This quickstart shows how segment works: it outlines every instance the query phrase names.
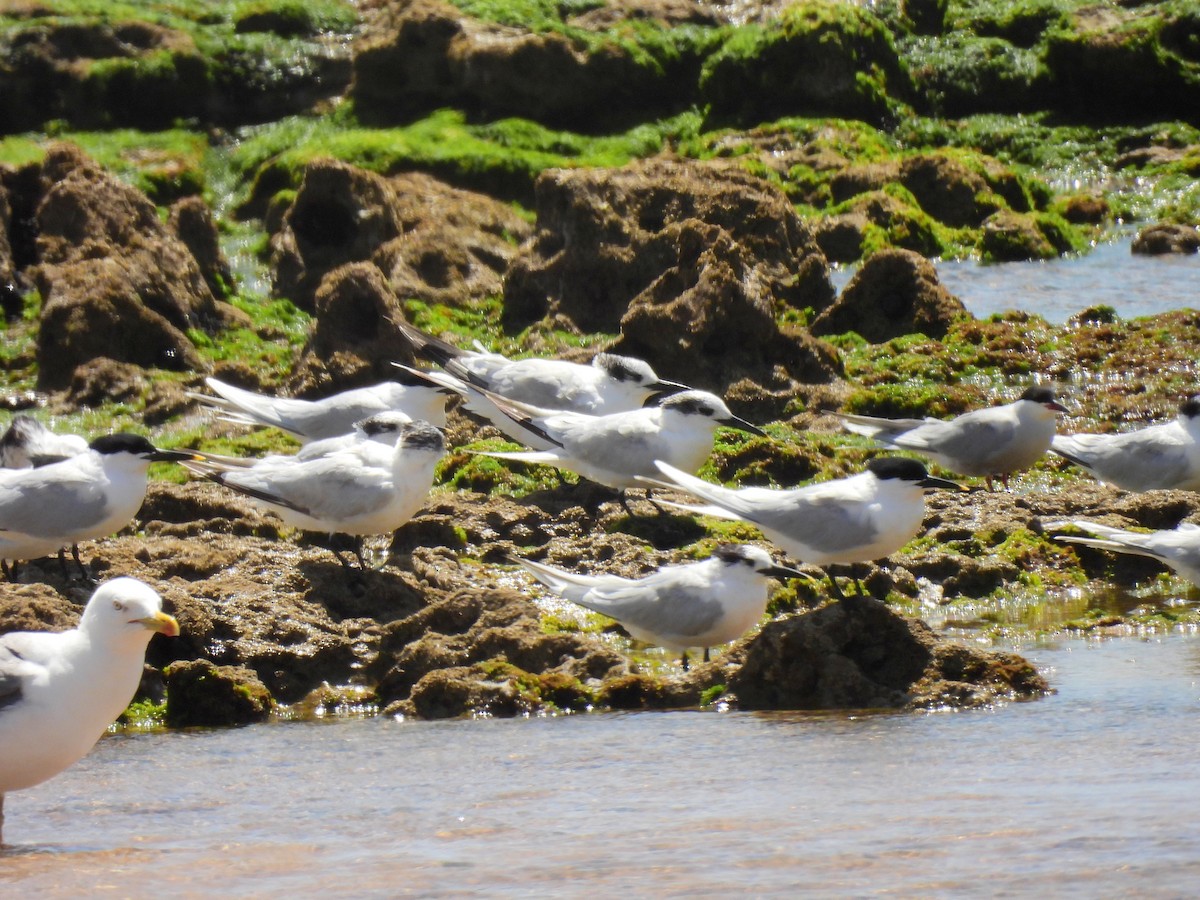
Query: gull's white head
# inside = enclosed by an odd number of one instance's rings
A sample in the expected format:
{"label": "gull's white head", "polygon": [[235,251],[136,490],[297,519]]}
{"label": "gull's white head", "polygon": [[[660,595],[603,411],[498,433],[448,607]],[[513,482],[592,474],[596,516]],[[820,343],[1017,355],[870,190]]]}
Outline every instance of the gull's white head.
{"label": "gull's white head", "polygon": [[131,577],[119,577],[102,584],[92,595],[81,618],[79,629],[93,639],[116,642],[147,642],[154,632],[177,637],[180,627],[175,619],[162,611],[162,601],[160,595],[145,583]]}

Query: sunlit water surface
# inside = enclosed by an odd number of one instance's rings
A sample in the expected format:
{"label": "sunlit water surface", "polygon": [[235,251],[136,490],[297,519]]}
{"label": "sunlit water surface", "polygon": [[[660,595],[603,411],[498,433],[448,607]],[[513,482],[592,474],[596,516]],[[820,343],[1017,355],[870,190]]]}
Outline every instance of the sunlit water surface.
{"label": "sunlit water surface", "polygon": [[[976,316],[981,318],[1011,310],[1022,310],[1036,313],[1059,325],[1075,314],[1098,305],[1112,306],[1123,319],[1145,316],[1176,309],[1200,307],[1200,255],[1143,256],[1131,254],[1132,234],[1126,234],[1101,244],[1083,257],[1032,263],[1008,263],[984,265],[968,261],[938,262],[939,281]],[[840,292],[853,274],[853,268],[842,268],[834,273],[834,283]]]}
{"label": "sunlit water surface", "polygon": [[88,759],[47,784],[8,797],[7,849],[0,854],[0,895],[25,897],[148,896],[643,896],[818,895],[985,896],[1188,896],[1200,885],[1200,638],[1176,635],[1151,639],[1073,640],[1022,648],[1048,675],[1057,692],[1046,699],[978,711],[910,714],[822,715],[695,712],[612,714],[502,721],[398,722],[387,718],[264,725],[237,729],[106,737]]}

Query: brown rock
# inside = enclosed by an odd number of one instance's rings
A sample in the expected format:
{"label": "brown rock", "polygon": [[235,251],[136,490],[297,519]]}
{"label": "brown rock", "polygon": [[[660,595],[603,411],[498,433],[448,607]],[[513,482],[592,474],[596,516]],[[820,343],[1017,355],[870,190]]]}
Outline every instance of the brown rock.
{"label": "brown rock", "polygon": [[229,308],[214,299],[191,252],[159,220],[154,205],[141,193],[108,174],[71,145],[56,145],[48,151],[41,169],[41,198],[36,210],[38,264],[32,274],[43,298],[38,344],[39,386],[46,390],[68,386],[73,371],[81,364],[101,356],[146,367],[199,370],[203,365],[185,332],[192,327],[213,330],[224,324]]}
{"label": "brown rock", "polygon": [[787,616],[768,623],[758,635],[719,659],[726,670],[736,665],[726,683],[740,709],[819,709],[928,707],[942,705],[948,696],[955,696],[956,705],[984,705],[1000,699],[1036,696],[1049,689],[1034,667],[1014,655],[980,651],[941,640],[923,623],[897,614],[876,600],[861,598],[830,604],[805,614]]}
{"label": "brown rock", "polygon": [[1143,255],[1194,254],[1200,250],[1200,229],[1190,225],[1167,223],[1160,223],[1143,228],[1135,238],[1131,247],[1132,253]]}
{"label": "brown rock", "polygon": [[866,260],[833,306],[816,318],[811,327],[813,335],[828,335],[854,331],[872,343],[881,343],[899,335],[918,333],[937,338],[944,336],[953,320],[969,316],[962,304],[940,284],[934,264],[910,250],[886,250],[873,255]]}
{"label": "brown rock", "polygon": [[166,723],[172,727],[219,726],[240,725],[263,721],[269,717],[273,704],[270,693],[253,671],[242,667],[215,665],[207,659],[174,663],[165,671],[167,695]]}
{"label": "brown rock", "polygon": [[528,225],[507,206],[487,197],[453,188],[426,175],[408,174],[389,179],[332,159],[310,163],[295,199],[282,218],[280,230],[272,237],[272,264],[277,292],[312,311],[316,292],[327,274],[346,263],[372,261],[383,271],[394,292],[403,297],[460,305],[499,293],[501,275],[516,250],[515,243],[530,231]]}
{"label": "brown rock", "polygon": [[623,332],[614,351],[646,358],[661,374],[714,390],[745,376],[761,383],[772,380],[827,381],[838,371],[834,353],[810,341],[800,329],[780,328],[776,321],[789,309],[825,308],[833,297],[826,262],[809,231],[780,192],[729,165],[652,160],[617,170],[552,170],[539,177],[537,195],[538,232],[510,269],[505,284],[505,322],[515,329],[545,317],[572,323],[579,331]]}
{"label": "brown rock", "polygon": [[289,379],[289,388],[295,395],[324,394],[390,379],[395,373],[392,361],[410,364],[414,362],[411,347],[390,323],[403,317],[397,298],[385,282],[383,274],[373,263],[362,262],[345,265],[327,274],[316,294],[313,332]]}
{"label": "brown rock", "polygon": [[192,196],[181,199],[171,206],[167,225],[188,249],[197,263],[206,283],[214,297],[224,299],[232,293],[234,286],[233,276],[228,263],[219,245],[218,232],[211,210],[201,198]]}

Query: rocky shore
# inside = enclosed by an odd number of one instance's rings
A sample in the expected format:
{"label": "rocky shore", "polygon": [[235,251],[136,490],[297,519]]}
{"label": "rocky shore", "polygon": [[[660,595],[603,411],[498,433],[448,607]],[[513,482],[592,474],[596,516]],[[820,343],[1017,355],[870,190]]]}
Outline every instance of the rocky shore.
{"label": "rocky shore", "polygon": [[[184,26],[91,24],[92,45],[32,5],[0,49],[0,85],[23,86],[26,103],[0,103],[7,140],[0,170],[0,279],[4,284],[4,405],[94,436],[117,427],[153,434],[160,443],[251,455],[291,446],[281,437],[212,420],[190,397],[207,373],[256,390],[312,396],[388,378],[394,362],[420,364],[393,324],[405,319],[465,346],[478,338],[506,352],[586,359],[603,348],[647,359],[661,375],[723,394],[736,414],[768,427],[769,439],[720,434],[705,478],[782,487],[856,471],[877,449],[842,433],[832,408],[882,415],[950,415],[1013,398],[1032,379],[1057,382],[1072,395],[1062,430],[1110,430],[1167,419],[1196,386],[1200,314],[1188,310],[1125,323],[1100,307],[1056,327],[1027,312],[977,321],[939,281],[930,256],[972,253],[987,259],[1043,259],[1075,251],[1135,205],[1125,184],[1060,191],[991,140],[971,149],[948,146],[949,117],[1025,111],[1039,97],[1053,110],[1080,97],[1070,71],[1108,72],[1100,59],[1172,92],[1167,125],[1145,126],[1122,101],[1087,113],[1125,131],[1124,167],[1170,187],[1196,175],[1199,62],[1178,35],[1196,15],[1173,5],[1147,38],[1159,55],[1149,61],[1094,38],[1098,15],[1079,8],[1049,21],[997,21],[991,41],[1017,42],[1044,63],[1027,84],[996,68],[982,70],[1008,87],[989,107],[985,83],[971,96],[930,45],[951,48],[956,6],[908,3],[875,15],[856,7],[762,6],[749,21],[723,4],[598,4],[552,27],[489,20],[482,9],[417,0],[337,8],[347,15],[299,25],[279,14],[228,25],[322,48],[251,97]],[[1200,501],[1189,491],[1135,495],[1098,485],[1060,460],[1045,459],[1007,491],[933,495],[922,533],[894,558],[857,568],[874,599],[840,604],[805,582],[780,589],[762,628],[687,673],[596,620],[552,605],[511,562],[519,554],[571,569],[638,575],[662,563],[706,555],[718,540],[757,540],[757,533],[636,506],[631,516],[608,490],[470,456],[463,446],[495,446],[496,435],[456,409],[446,433],[451,449],[423,513],[373,546],[375,569],[348,573],[330,553],[215,485],[154,480],[135,527],[82,549],[97,579],[129,574],[155,585],[182,626],[182,637],[151,644],[144,695],[166,698],[165,721],[182,727],[370,709],[416,718],[713,705],[738,709],[937,708],[1036,697],[1051,687],[1025,659],[938,634],[920,616],[1035,594],[1050,604],[1099,581],[1125,586],[1155,577],[1157,565],[1051,542],[1042,523],[1071,516],[1163,529],[1198,516]],[[68,627],[91,591],[52,560],[35,560],[0,588],[0,630]],[[1195,183],[1169,203],[1146,197],[1136,253],[1196,252]],[[206,164],[177,152],[111,155],[86,129],[161,128],[191,115]],[[599,132],[683,115],[703,103],[703,128],[673,124],[628,158],[579,160]],[[175,79],[157,104],[135,105],[96,73],[96,58],[144,80],[148,53],[169,54]],[[904,114],[928,116],[929,144],[898,143]],[[1063,627],[1131,627],[1135,619],[1103,614]],[[269,298],[246,289],[247,262],[270,276]],[[835,291],[830,264],[861,262],[848,286]],[[448,144],[435,159],[416,143],[420,126]],[[281,142],[297,122],[314,130],[311,141]],[[285,128],[237,129],[300,112]],[[1106,33],[1144,21],[1129,7]],[[1148,613],[1163,628],[1185,614]]]}

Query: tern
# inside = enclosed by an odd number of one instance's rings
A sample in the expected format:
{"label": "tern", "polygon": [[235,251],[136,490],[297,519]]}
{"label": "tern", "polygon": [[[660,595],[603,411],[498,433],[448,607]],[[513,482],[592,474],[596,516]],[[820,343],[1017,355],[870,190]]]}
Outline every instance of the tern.
{"label": "tern", "polygon": [[[800,562],[821,566],[865,562],[890,556],[917,534],[925,515],[925,492],[940,488],[962,490],[955,482],[931,476],[917,460],[897,457],[878,457],[868,462],[866,471],[849,477],[787,490],[751,487],[732,489],[706,482],[660,460],[656,465],[666,479],[650,481],[657,486],[681,490],[705,501],[707,505],[666,504],[677,508],[719,518],[745,521],[757,526],[766,537]],[[828,573],[835,596],[844,599],[832,573]]]}
{"label": "tern", "polygon": [[[446,451],[442,432],[427,422],[402,423],[393,447],[369,439],[310,460],[292,456],[268,456],[249,466],[233,465],[217,457],[184,464],[194,474],[223,485],[266,506],[292,528],[328,534],[344,534],[354,537],[354,552],[363,570],[367,567],[362,552],[363,535],[389,534],[411,519],[423,505],[433,483],[436,465]],[[339,561],[347,565],[339,551],[333,550]]]}
{"label": "tern", "polygon": [[13,632],[0,636],[0,832],[2,836],[4,794],[42,783],[84,757],[133,698],[142,675],[146,646],[152,634],[179,635],[177,620],[163,612],[161,598],[149,585],[123,576],[106,582],[91,595],[76,629],[55,633]]}
{"label": "tern", "polygon": [[426,421],[437,427],[446,426],[445,409],[448,398],[455,393],[443,385],[429,380],[420,370],[405,368],[396,380],[349,390],[318,400],[270,397],[242,389],[210,377],[204,381],[218,396],[189,392],[191,397],[220,412],[223,418],[240,424],[272,426],[291,434],[303,443],[315,440],[340,436],[351,432],[355,422],[381,412],[402,412],[414,421]]}
{"label": "tern", "polygon": [[614,575],[578,575],[524,559],[517,561],[539,581],[560,596],[593,611],[617,620],[635,639],[681,652],[684,671],[688,669],[687,648],[704,647],[704,661],[709,662],[709,647],[735,640],[761,620],[768,600],[768,578],[808,578],[803,572],[775,564],[766,550],[756,546],[727,544],[719,546],[709,560],[662,567],[644,578],[630,579]]}
{"label": "tern", "polygon": [[993,476],[1000,476],[1006,488],[1009,474],[1027,468],[1038,460],[1049,448],[1056,429],[1056,413],[1067,412],[1056,400],[1053,389],[1047,386],[1032,386],[1024,391],[1019,400],[1004,405],[972,411],[950,420],[927,419],[892,419],[841,413],[836,413],[849,431],[867,436],[890,448],[913,451],[925,455],[944,468],[959,475],[985,477],[990,490]]}
{"label": "tern", "polygon": [[[765,436],[763,430],[732,414],[722,399],[707,392],[689,390],[664,397],[659,405],[601,416],[545,410],[506,401],[487,391],[487,395],[529,440],[540,439],[550,445],[548,449],[523,452],[483,452],[479,454],[509,460],[544,464],[571,471],[589,479],[622,491],[637,487],[645,488],[638,478],[656,475],[655,460],[664,460],[684,470],[696,472],[711,453],[714,433],[722,425]],[[471,388],[473,394],[481,389]]]}
{"label": "tern", "polygon": [[660,379],[649,364],[640,359],[601,352],[587,365],[554,359],[534,358],[511,360],[501,355],[480,350],[463,350],[425,333],[406,323],[396,322],[400,332],[418,352],[440,365],[456,378],[510,400],[549,410],[566,410],[594,415],[603,415],[640,408],[650,398],[689,389],[687,385]]}
{"label": "tern", "polygon": [[1115,434],[1079,434],[1054,436],[1050,450],[1082,468],[1099,480],[1129,491],[1145,491],[1161,489],[1200,490],[1200,395],[1194,395],[1181,404],[1176,420],[1130,432]]}
{"label": "tern", "polygon": [[13,417],[8,428],[0,438],[0,468],[22,469],[38,467],[79,455],[88,449],[88,443],[83,437],[72,434],[57,434],[32,417],[23,415]]}
{"label": "tern", "polygon": [[1134,532],[1082,520],[1058,520],[1043,524],[1044,531],[1055,531],[1072,526],[1096,536],[1055,535],[1055,540],[1124,553],[1149,557],[1165,564],[1194,584],[1200,587],[1200,525],[1184,522],[1174,529],[1148,532]]}
{"label": "tern", "polygon": [[0,470],[0,560],[21,560],[44,556],[71,544],[76,562],[83,571],[77,545],[83,541],[105,537],[123,528],[135,517],[146,496],[148,468],[152,462],[198,460],[194,452],[158,449],[143,436],[122,433],[103,436],[90,442],[87,452],[37,468]]}

